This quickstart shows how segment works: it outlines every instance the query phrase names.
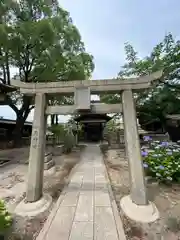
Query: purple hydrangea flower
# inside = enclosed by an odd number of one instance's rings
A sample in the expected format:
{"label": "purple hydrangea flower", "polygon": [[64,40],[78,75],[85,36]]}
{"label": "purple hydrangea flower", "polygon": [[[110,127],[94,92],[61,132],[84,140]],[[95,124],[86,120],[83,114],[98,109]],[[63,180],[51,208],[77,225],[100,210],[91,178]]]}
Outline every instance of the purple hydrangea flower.
{"label": "purple hydrangea flower", "polygon": [[169,143],[167,142],[162,142],[161,145],[161,147],[168,147],[169,145]]}
{"label": "purple hydrangea flower", "polygon": [[145,141],[151,141],[152,139],[152,137],[148,136],[144,136],[143,139]]}
{"label": "purple hydrangea flower", "polygon": [[141,151],[141,153],[142,157],[146,157],[148,154],[148,152],[146,151]]}
{"label": "purple hydrangea flower", "polygon": [[160,164],[159,169],[163,170],[165,167],[161,165]]}

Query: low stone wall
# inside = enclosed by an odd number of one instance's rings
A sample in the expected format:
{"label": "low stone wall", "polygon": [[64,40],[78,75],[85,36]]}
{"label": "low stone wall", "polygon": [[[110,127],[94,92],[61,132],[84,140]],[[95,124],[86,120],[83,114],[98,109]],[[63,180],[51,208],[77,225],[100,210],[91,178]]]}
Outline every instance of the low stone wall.
{"label": "low stone wall", "polygon": [[[108,142],[110,147],[113,148],[118,148],[125,147],[125,143],[124,132],[125,131],[119,130],[118,131],[106,133],[104,136],[104,139]],[[151,137],[152,137],[153,141],[168,141],[169,139],[169,138],[168,134],[160,134],[149,133],[145,134],[139,134],[140,136],[140,143],[144,145],[143,136],[147,135]]]}
{"label": "low stone wall", "polygon": [[44,170],[47,170],[54,166],[55,164],[54,160],[52,159],[53,155],[51,152],[49,152],[45,154],[44,159]]}
{"label": "low stone wall", "polygon": [[[46,141],[46,145],[49,146],[55,146],[63,144],[63,140],[59,138],[49,137],[47,137]],[[13,141],[9,140],[1,140],[0,138],[0,149],[9,149],[13,148]],[[31,137],[24,137],[22,138],[21,147],[31,146],[30,145],[31,141]]]}
{"label": "low stone wall", "polygon": [[151,136],[153,140],[156,141],[169,141],[170,140],[168,134],[149,134],[150,138]]}
{"label": "low stone wall", "polygon": [[45,153],[44,160],[44,170],[48,170],[55,165],[55,163],[53,159],[53,156],[61,156],[64,152],[64,145],[60,145],[58,146],[54,146],[56,147],[52,148],[52,150]]}
{"label": "low stone wall", "polygon": [[104,133],[104,140],[108,142],[110,147],[117,145],[124,145],[124,132],[118,130],[116,131],[108,132]]}

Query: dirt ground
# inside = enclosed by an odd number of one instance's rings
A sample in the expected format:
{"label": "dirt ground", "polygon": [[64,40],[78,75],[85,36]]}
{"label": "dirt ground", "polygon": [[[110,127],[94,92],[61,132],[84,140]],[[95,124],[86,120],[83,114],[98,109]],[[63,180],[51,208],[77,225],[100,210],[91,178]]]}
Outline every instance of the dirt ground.
{"label": "dirt ground", "polygon": [[[18,149],[6,151],[0,151],[0,157],[13,158],[11,163],[7,165],[0,168],[0,199],[4,199],[7,205],[9,211],[12,213],[17,205],[25,196],[27,175],[28,171],[28,160],[29,148],[22,148]],[[69,181],[68,177],[72,168],[74,167],[79,160],[79,155],[80,151],[77,149],[71,153],[67,155],[64,154],[60,156],[53,157],[55,162],[55,166],[49,170],[44,170],[44,192],[48,193],[53,197],[53,205],[58,198],[63,188]],[[39,218],[22,220],[14,216],[14,223],[10,234],[8,239],[15,240],[31,240],[35,238],[40,230],[49,213],[49,212],[44,216]]]}
{"label": "dirt ground", "polygon": [[120,208],[120,199],[125,195],[129,194],[129,181],[128,164],[125,155],[124,150],[111,149],[106,152],[105,157],[105,161],[107,166],[108,172],[111,182],[113,191],[115,195],[118,207],[123,221],[124,227],[126,234],[128,240],[176,240],[180,239],[180,185],[176,184],[169,186],[157,184],[147,184],[148,195],[149,199],[155,203],[160,213],[160,219],[153,223],[149,224],[145,224],[137,223],[127,218],[122,212]]}

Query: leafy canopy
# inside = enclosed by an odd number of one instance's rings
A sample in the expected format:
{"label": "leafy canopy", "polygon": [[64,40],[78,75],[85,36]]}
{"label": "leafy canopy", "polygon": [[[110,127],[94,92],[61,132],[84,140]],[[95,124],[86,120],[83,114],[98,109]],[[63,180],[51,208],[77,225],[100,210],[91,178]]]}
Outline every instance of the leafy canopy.
{"label": "leafy canopy", "polygon": [[[16,69],[21,81],[26,82],[39,82],[78,80],[89,79],[94,68],[93,57],[87,53],[78,30],[73,24],[72,20],[68,12],[63,9],[58,3],[58,1],[36,0],[21,0],[17,1],[11,0],[2,0],[0,3],[0,76],[2,81],[6,84],[10,84],[10,71],[12,67]],[[29,96],[22,96],[17,92],[12,95],[7,95],[6,103],[16,112],[17,118],[17,122],[21,121],[22,124],[27,118],[34,106],[34,102]],[[58,104],[71,103],[72,99],[71,98],[56,96],[55,95],[48,98],[49,104]]]}
{"label": "leafy canopy", "polygon": [[84,79],[89,77],[94,67],[92,60],[92,56],[86,53],[79,31],[73,24],[68,12],[63,9],[56,4],[56,7],[48,4],[42,0],[20,0],[19,2],[10,4],[6,7],[8,10],[5,16],[10,15],[9,19],[0,26],[5,30],[2,33],[2,53],[7,49],[10,56],[10,64],[14,67],[18,68],[20,76],[22,81],[29,82],[33,81],[37,82],[42,81],[52,81],[80,79]]}
{"label": "leafy canopy", "polygon": [[1,15],[0,20],[0,67],[2,79],[5,83],[10,84],[10,68],[15,66],[22,81],[29,82],[54,81],[66,80],[89,79],[94,68],[93,57],[86,52],[79,31],[73,24],[68,12],[61,8],[56,1],[52,6],[48,1],[38,0],[21,0],[16,2],[10,0],[6,1],[1,1],[0,6]]}
{"label": "leafy canopy", "polygon": [[[163,69],[163,75],[158,85],[149,90],[149,89],[137,94],[135,94],[138,114],[141,122],[146,123],[153,121],[158,121],[164,124],[166,120],[166,115],[169,114],[180,113],[180,59],[180,41],[173,38],[172,34],[169,34],[164,37],[163,41],[155,46],[150,54],[142,59],[138,58],[138,53],[134,50],[133,46],[127,43],[125,45],[126,60],[126,64],[120,68],[122,69],[117,76],[123,79],[134,76],[142,76]],[[121,97],[117,94],[115,95],[108,95],[102,96],[102,100],[106,102],[112,103],[121,102]]]}

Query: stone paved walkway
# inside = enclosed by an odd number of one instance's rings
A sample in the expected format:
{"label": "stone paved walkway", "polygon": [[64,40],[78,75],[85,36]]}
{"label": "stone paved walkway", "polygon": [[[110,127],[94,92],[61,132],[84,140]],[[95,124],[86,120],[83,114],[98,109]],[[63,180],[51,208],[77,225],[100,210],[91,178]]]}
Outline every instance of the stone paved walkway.
{"label": "stone paved walkway", "polygon": [[98,145],[89,145],[82,151],[80,164],[75,167],[69,184],[60,197],[57,203],[36,240],[108,240],[126,240],[121,221],[118,213],[116,204],[109,186],[109,181],[100,149]]}

